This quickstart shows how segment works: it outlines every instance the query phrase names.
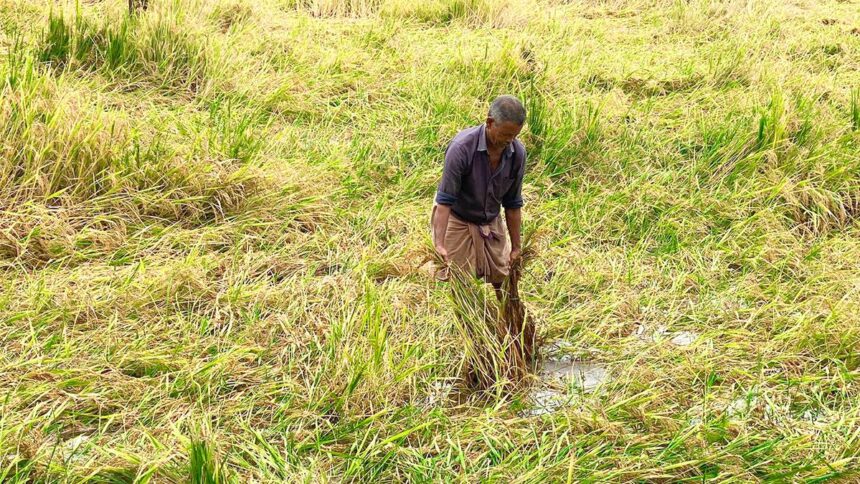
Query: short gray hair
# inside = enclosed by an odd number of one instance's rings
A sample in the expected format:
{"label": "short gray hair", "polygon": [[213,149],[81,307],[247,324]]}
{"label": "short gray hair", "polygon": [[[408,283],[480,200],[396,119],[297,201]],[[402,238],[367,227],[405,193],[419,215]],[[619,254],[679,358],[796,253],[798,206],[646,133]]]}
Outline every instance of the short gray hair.
{"label": "short gray hair", "polygon": [[509,122],[521,126],[525,123],[526,115],[526,111],[523,105],[516,97],[509,95],[500,95],[491,104],[489,110],[489,117],[500,123]]}

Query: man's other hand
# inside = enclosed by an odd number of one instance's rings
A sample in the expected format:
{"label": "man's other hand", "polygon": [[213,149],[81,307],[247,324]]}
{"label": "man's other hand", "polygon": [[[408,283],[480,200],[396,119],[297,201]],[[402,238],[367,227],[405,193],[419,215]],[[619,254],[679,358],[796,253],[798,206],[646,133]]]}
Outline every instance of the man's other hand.
{"label": "man's other hand", "polygon": [[449,263],[449,258],[448,253],[445,247],[441,245],[436,245],[435,249],[437,253],[442,259],[445,263]]}

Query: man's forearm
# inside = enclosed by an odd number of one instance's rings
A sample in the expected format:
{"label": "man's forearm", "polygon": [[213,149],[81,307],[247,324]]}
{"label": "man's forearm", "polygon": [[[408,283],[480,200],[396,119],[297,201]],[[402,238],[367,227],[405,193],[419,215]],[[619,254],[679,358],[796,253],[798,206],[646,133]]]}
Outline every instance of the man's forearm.
{"label": "man's forearm", "polygon": [[445,247],[445,241],[448,223],[451,211],[451,207],[447,205],[437,205],[433,223],[434,239],[436,247]]}
{"label": "man's forearm", "polygon": [[515,209],[505,209],[505,218],[510,238],[512,249],[521,249],[521,211],[520,207]]}

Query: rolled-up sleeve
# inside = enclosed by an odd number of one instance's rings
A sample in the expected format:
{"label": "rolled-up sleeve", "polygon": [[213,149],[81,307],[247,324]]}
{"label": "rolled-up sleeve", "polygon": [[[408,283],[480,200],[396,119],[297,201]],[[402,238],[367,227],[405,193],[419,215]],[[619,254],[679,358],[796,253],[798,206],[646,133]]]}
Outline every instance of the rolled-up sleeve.
{"label": "rolled-up sleeve", "polygon": [[520,208],[524,205],[524,201],[522,197],[522,186],[525,169],[526,156],[523,152],[523,160],[518,174],[515,181],[508,190],[502,197],[502,206],[506,209],[515,209]]}
{"label": "rolled-up sleeve", "polygon": [[468,157],[464,148],[460,145],[450,145],[446,150],[444,167],[441,181],[438,186],[436,197],[436,203],[443,205],[453,205],[457,200],[460,194],[462,179],[465,167],[468,161]]}

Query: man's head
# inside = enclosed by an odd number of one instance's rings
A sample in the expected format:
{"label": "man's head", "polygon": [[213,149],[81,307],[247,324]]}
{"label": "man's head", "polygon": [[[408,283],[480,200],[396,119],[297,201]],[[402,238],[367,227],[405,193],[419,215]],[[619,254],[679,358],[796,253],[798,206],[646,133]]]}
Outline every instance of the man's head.
{"label": "man's head", "polygon": [[488,116],[486,122],[486,130],[489,142],[495,147],[502,147],[506,146],[514,140],[519,134],[525,122],[526,112],[522,104],[516,97],[508,95],[503,95],[498,97],[491,103]]}

